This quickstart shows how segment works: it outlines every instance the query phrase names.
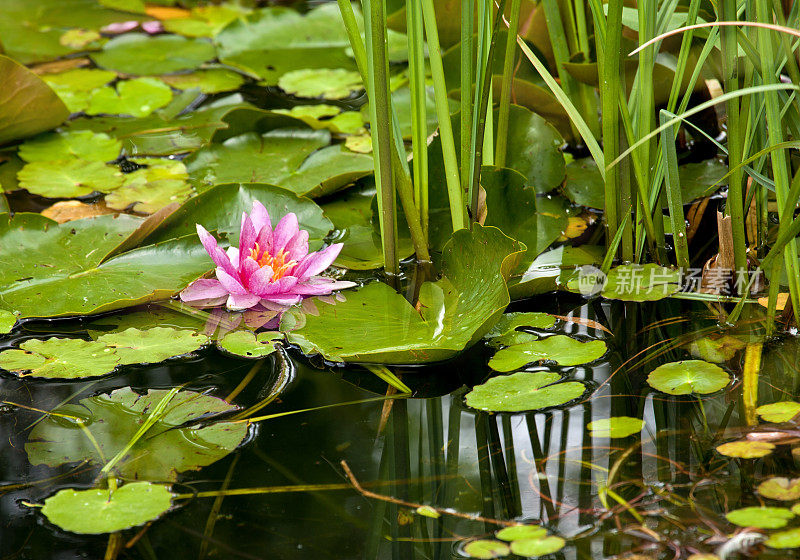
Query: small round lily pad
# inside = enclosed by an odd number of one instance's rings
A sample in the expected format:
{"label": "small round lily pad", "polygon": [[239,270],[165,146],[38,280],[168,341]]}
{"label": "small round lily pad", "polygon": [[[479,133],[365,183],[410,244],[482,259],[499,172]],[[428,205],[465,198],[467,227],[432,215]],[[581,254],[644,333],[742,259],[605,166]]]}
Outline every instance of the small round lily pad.
{"label": "small round lily pad", "polygon": [[46,133],[27,141],[20,146],[18,154],[20,158],[28,162],[63,160],[75,157],[89,161],[99,161],[103,162],[115,160],[119,155],[123,142],[104,133],[97,133],[90,131],[68,131],[70,132]]}
{"label": "small round lily pad", "polygon": [[6,350],[0,353],[0,368],[28,377],[39,377],[57,379],[73,379],[105,375],[113,371],[118,366],[118,358],[113,350],[98,342],[73,339],[57,338],[53,337],[46,340],[31,339],[22,343],[19,349]]}
{"label": "small round lily pad", "polygon": [[104,45],[103,50],[90,56],[99,67],[127,74],[142,75],[158,75],[197,68],[200,64],[214,58],[216,53],[212,43],[202,39],[190,39],[175,35],[160,35],[153,37],[139,33],[128,33],[114,38]]}
{"label": "small round lily pad", "polygon": [[635,434],[640,433],[644,425],[644,421],[642,419],[625,416],[621,416],[604,419],[599,419],[589,423],[587,427],[593,437],[622,438]]}
{"label": "small round lily pad", "polygon": [[203,69],[184,74],[175,74],[163,76],[160,79],[176,89],[183,90],[198,88],[203,93],[210,94],[236,90],[244,83],[245,79],[242,75],[234,71],[222,68],[212,68],[210,69]]}
{"label": "small round lily pad", "polygon": [[156,327],[145,330],[141,330],[134,328],[129,328],[121,332],[105,334],[97,338],[97,342],[113,349],[119,360],[119,364],[157,363],[173,357],[187,354],[200,348],[208,342],[208,336],[190,331],[163,327]]}
{"label": "small round lily pad", "polygon": [[721,454],[726,456],[747,459],[751,459],[763,457],[772,453],[776,446],[768,442],[754,441],[734,441],[717,446],[716,450]]}
{"label": "small round lily pad", "polygon": [[556,536],[545,536],[547,537],[516,540],[510,544],[511,552],[519,556],[528,557],[537,557],[552,554],[562,549],[565,545],[564,539]]}
{"label": "small round lily pad", "polygon": [[510,552],[509,547],[504,543],[498,541],[483,539],[474,540],[466,544],[463,548],[463,552],[470,557],[484,560],[488,560],[507,556]]}
{"label": "small round lily pad", "polygon": [[598,340],[584,342],[565,335],[555,335],[539,340],[510,346],[499,351],[493,356],[488,365],[496,371],[505,372],[512,371],[533,362],[544,361],[550,361],[563,366],[569,366],[589,363],[603,356],[607,349],[605,342]]}
{"label": "small round lily pad", "polygon": [[249,331],[240,330],[227,333],[218,344],[219,348],[224,351],[237,356],[248,358],[261,358],[267,356],[275,351],[274,341],[283,337],[282,333],[278,332],[266,332],[256,335]]}
{"label": "small round lily pad", "polygon": [[725,517],[732,523],[742,527],[751,527],[765,529],[774,529],[781,528],[787,525],[789,520],[793,518],[794,514],[788,508],[772,507],[748,507],[730,511]]}
{"label": "small round lily pad", "polygon": [[792,501],[800,499],[800,478],[791,479],[784,477],[772,477],[760,483],[757,488],[758,494],[765,498],[783,501]]}
{"label": "small round lily pad", "polygon": [[641,265],[637,264],[623,265],[610,269],[601,292],[605,298],[639,302],[660,300],[680,290],[680,271],[676,269],[670,269],[652,263]]}
{"label": "small round lily pad", "polygon": [[95,89],[104,86],[116,78],[116,73],[104,70],[83,68],[79,68],[56,74],[48,74],[41,77],[55,92],[72,113],[84,111],[88,106],[91,92]]}
{"label": "small round lily pad", "polygon": [[531,342],[538,339],[537,335],[516,330],[521,327],[525,327],[539,329],[551,329],[555,324],[556,319],[552,316],[545,313],[537,312],[513,312],[503,314],[499,320],[491,330],[485,336],[491,346],[508,346],[525,342]]}
{"label": "small round lily pad", "polygon": [[800,403],[792,401],[781,401],[783,402],[774,403],[761,406],[756,409],[756,413],[764,420],[768,422],[778,423],[789,422],[800,413]]}
{"label": "small round lily pad", "polygon": [[772,534],[764,543],[771,548],[778,549],[783,549],[796,548],[800,547],[800,528],[794,528],[788,530]]}
{"label": "small round lily pad", "polygon": [[130,173],[125,174],[123,184],[105,197],[106,205],[110,208],[118,210],[124,210],[130,207],[133,211],[148,214],[153,213],[174,202],[182,202],[190,197],[194,191],[188,181],[188,173],[184,164],[180,161],[156,158],[143,158],[130,161],[145,166]]}
{"label": "small round lily pad", "polygon": [[658,367],[649,374],[647,381],[650,386],[658,390],[671,395],[704,394],[713,393],[725,387],[731,381],[728,373],[717,365],[701,360],[685,360],[664,364]]}
{"label": "small round lily pad", "polygon": [[559,383],[561,377],[557,372],[518,372],[511,375],[504,375],[491,378],[486,382],[473,388],[466,396],[466,405],[480,410],[496,412],[516,412],[533,410],[562,405],[582,395],[586,388],[581,382],[567,382]]}
{"label": "small round lily pad", "polygon": [[496,533],[496,538],[505,541],[513,541],[523,539],[532,539],[544,537],[547,533],[546,529],[537,525],[518,525],[514,526],[506,527]]}
{"label": "small round lily pad", "polygon": [[158,109],[167,105],[172,99],[172,91],[169,86],[154,78],[139,78],[119,82],[115,90],[111,85],[96,90],[92,93],[86,113],[90,115],[107,114],[130,115],[141,118],[149,115]]}
{"label": "small round lily pad", "polygon": [[291,71],[284,74],[278,80],[279,87],[288,93],[299,97],[331,99],[340,99],[348,97],[352,94],[363,89],[363,85],[360,72],[340,69],[303,69]]}
{"label": "small round lily pad", "polygon": [[167,486],[145,482],[133,482],[120,487],[113,491],[106,489],[96,489],[84,490],[64,489],[46,499],[42,512],[50,522],[67,531],[82,534],[96,534],[111,533],[138,526],[158,518],[171,507],[172,495]]}
{"label": "small round lily pad", "polygon": [[726,335],[715,337],[707,336],[694,340],[689,344],[688,349],[691,354],[696,357],[710,362],[721,363],[731,359],[746,346],[746,342],[733,336]]}
{"label": "small round lily pad", "polygon": [[114,166],[107,165],[100,161],[88,161],[75,158],[66,160],[46,161],[38,161],[26,164],[18,174],[19,186],[27,190],[31,193],[50,198],[72,198],[85,196],[97,191],[108,192],[120,186],[123,181],[122,173]]}

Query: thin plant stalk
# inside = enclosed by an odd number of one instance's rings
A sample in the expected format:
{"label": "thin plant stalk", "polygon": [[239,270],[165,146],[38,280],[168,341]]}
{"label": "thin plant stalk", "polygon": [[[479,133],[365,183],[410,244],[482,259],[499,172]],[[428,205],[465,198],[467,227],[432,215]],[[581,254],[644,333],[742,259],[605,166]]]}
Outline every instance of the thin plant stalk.
{"label": "thin plant stalk", "polygon": [[473,36],[474,30],[474,14],[475,0],[461,0],[461,42],[460,46],[461,62],[460,71],[460,160],[463,167],[461,176],[463,193],[468,190],[469,175],[463,171],[468,168],[466,162],[470,161],[472,147],[470,143],[473,118],[473,89],[476,61],[475,57]]}
{"label": "thin plant stalk", "polygon": [[511,0],[507,37],[504,54],[504,61],[500,99],[497,122],[497,136],[495,146],[495,166],[505,167],[507,153],[509,121],[514,60],[516,51],[516,38],[519,28],[521,0]]}
{"label": "thin plant stalk", "polygon": [[425,68],[424,51],[424,33],[420,3],[413,1],[406,4],[409,62],[409,87],[411,94],[412,140],[414,200],[419,210],[422,230],[426,245],[429,226],[429,213],[427,131]]}
{"label": "thin plant stalk", "polygon": [[[569,61],[570,53],[567,35],[560,11],[558,0],[542,0],[541,3],[545,17],[546,23],[556,65],[556,71],[565,92],[569,97],[580,104],[582,100],[578,93],[578,84],[574,77],[565,70],[563,65]],[[573,136],[578,135],[572,123]],[[582,110],[580,114],[585,114]]]}
{"label": "thin plant stalk", "polygon": [[[683,209],[683,201],[678,174],[677,156],[674,137],[674,130],[668,128],[662,131],[661,143],[665,168],[665,179],[666,191],[676,257],[677,266],[687,269],[690,267],[690,262],[686,230],[686,224]],[[661,117],[662,122],[666,120],[666,115],[662,110]]]}

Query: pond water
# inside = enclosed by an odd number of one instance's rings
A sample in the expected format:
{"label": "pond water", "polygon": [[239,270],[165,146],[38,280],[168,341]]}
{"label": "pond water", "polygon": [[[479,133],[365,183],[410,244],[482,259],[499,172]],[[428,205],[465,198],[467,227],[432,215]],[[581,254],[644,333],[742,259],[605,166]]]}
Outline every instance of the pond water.
{"label": "pond water", "polygon": [[[535,412],[494,414],[475,411],[464,404],[464,393],[492,373],[485,365],[492,351],[481,344],[455,361],[394,371],[414,391],[410,399],[374,400],[386,393],[386,385],[361,367],[328,367],[320,360],[309,361],[290,348],[267,357],[245,387],[239,387],[255,363],[206,350],[153,367],[127,366],[114,376],[91,381],[49,382],[1,377],[0,390],[6,403],[2,416],[2,486],[0,490],[2,558],[103,558],[110,537],[77,535],[53,527],[34,506],[59,489],[90,487],[100,467],[75,460],[58,467],[33,466],[24,448],[43,410],[126,386],[139,390],[179,386],[223,398],[236,390],[233,402],[244,408],[274,398],[257,415],[310,410],[254,423],[245,441],[231,454],[200,470],[181,474],[172,491],[183,496],[161,520],[123,533],[118,558],[393,558],[464,558],[463,546],[472,539],[490,537],[509,520],[536,522],[567,541],[565,547],[547,558],[572,559],[623,558],[678,558],[727,546],[720,558],[734,558],[739,548],[728,539],[735,528],[724,517],[728,511],[761,503],[754,488],[769,475],[792,476],[798,469],[790,434],[771,456],[754,461],[721,456],[714,447],[758,428],[747,425],[742,397],[741,346],[722,364],[734,377],[727,390],[701,398],[666,395],[647,386],[646,375],[660,364],[689,357],[687,342],[715,334],[714,319],[704,307],[686,302],[665,301],[644,305],[617,302],[586,304],[572,295],[536,298],[515,304],[511,310],[547,311],[561,317],[554,330],[580,337],[606,340],[610,352],[590,365],[571,367],[528,367],[529,371],[551,370],[587,384],[586,394],[564,406]],[[797,393],[797,341],[772,342],[765,350],[758,386],[761,402],[775,402]],[[644,419],[644,429],[621,439],[591,434],[586,425],[593,420],[622,416]],[[5,345],[48,331],[77,334],[82,326],[67,322],[22,324]],[[415,512],[418,504],[486,518],[475,520],[447,514],[434,519]],[[343,468],[344,460],[364,490],[386,497],[388,502],[355,491]],[[82,449],[82,431],[76,428],[63,450]],[[764,558],[786,558],[785,552],[758,548]],[[746,341],[753,328],[725,334]],[[758,538],[742,538],[745,548]]]}

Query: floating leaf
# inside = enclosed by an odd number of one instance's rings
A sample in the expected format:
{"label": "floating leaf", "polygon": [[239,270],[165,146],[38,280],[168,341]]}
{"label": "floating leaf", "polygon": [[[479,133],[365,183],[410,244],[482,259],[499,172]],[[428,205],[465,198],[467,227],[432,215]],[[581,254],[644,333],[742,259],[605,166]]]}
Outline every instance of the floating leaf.
{"label": "floating leaf", "polygon": [[658,367],[649,374],[647,381],[650,386],[658,390],[672,395],[705,394],[713,393],[725,387],[731,381],[728,373],[717,365],[700,360],[684,360],[665,364]]}
{"label": "floating leaf", "polygon": [[710,362],[721,363],[731,359],[741,350],[745,348],[746,342],[736,337],[728,335],[723,335],[718,337],[706,336],[692,341],[688,346],[689,352],[694,356]]}
{"label": "floating leaf", "polygon": [[538,335],[522,331],[516,330],[521,327],[525,327],[539,329],[551,329],[555,324],[555,318],[545,313],[535,312],[513,312],[503,314],[496,324],[485,337],[491,346],[509,346],[522,343],[530,342],[538,339]]}
{"label": "floating leaf", "polygon": [[121,150],[121,142],[102,133],[98,134],[87,131],[68,131],[40,135],[23,143],[19,148],[18,154],[20,158],[28,162],[46,162],[56,160],[65,160],[73,157],[89,161],[99,161],[104,162],[116,160]]}
{"label": "floating leaf", "polygon": [[763,529],[774,529],[786,526],[788,521],[795,516],[789,509],[776,507],[747,507],[731,511],[726,514],[726,518],[732,523],[744,527],[751,527]]}
{"label": "floating leaf", "polygon": [[424,505],[415,509],[416,513],[425,517],[434,518],[440,518],[441,514],[437,510],[430,506]]}
{"label": "floating leaf", "polygon": [[139,33],[127,33],[114,38],[104,45],[102,51],[92,54],[91,58],[99,67],[126,74],[141,75],[151,75],[166,74],[183,70],[195,69],[201,64],[215,57],[215,49],[211,43],[202,39],[192,39],[174,35],[165,35],[151,36]]}
{"label": "floating leaf", "polygon": [[208,342],[208,338],[204,335],[187,331],[161,327],[144,330],[130,328],[120,332],[106,334],[98,337],[97,342],[113,349],[121,364],[152,363],[158,363],[170,358],[186,354],[197,350]]}
{"label": "floating leaf", "polygon": [[84,111],[88,106],[92,91],[107,84],[116,78],[116,72],[86,68],[78,68],[55,74],[49,74],[42,76],[42,80],[52,88],[72,113]]}
{"label": "floating leaf", "polygon": [[583,342],[565,335],[555,335],[540,340],[513,345],[498,351],[489,362],[488,366],[496,371],[505,372],[512,371],[533,362],[550,361],[563,366],[571,366],[589,363],[603,356],[607,350],[605,342],[598,340],[594,340]]}
{"label": "floating leaf", "polygon": [[160,79],[176,89],[183,90],[198,88],[202,93],[210,94],[236,90],[244,83],[245,79],[241,74],[224,68],[212,68],[208,69],[197,70],[189,73],[160,76]]}
{"label": "floating leaf", "polygon": [[[0,80],[4,85],[0,94],[0,145],[25,138],[51,129],[59,125],[69,117],[69,110],[54,92],[39,77],[17,62],[5,56],[0,55]],[[4,19],[12,16],[4,8],[0,7]],[[0,32],[5,44],[7,37],[4,35],[0,24]]]}
{"label": "floating leaf", "polygon": [[660,300],[680,290],[680,282],[681,274],[679,270],[662,267],[651,263],[643,265],[634,264],[630,265],[620,265],[610,270],[601,293],[605,298],[639,302]]}
{"label": "floating leaf", "polygon": [[37,377],[57,379],[70,379],[101,376],[110,373],[117,367],[119,360],[113,350],[98,342],[73,339],[57,338],[53,337],[46,340],[31,339],[22,343],[19,349],[6,350],[0,353],[0,367],[26,377]]}
{"label": "floating leaf", "polygon": [[[272,112],[289,115],[302,121],[314,129],[320,129],[325,128],[335,133],[346,134],[357,134],[364,131],[364,120],[360,112],[350,111],[341,112],[339,108],[331,105],[323,104],[316,105],[297,105],[289,109],[276,109]],[[348,148],[354,151],[352,147],[348,144]]]}
{"label": "floating leaf", "polygon": [[162,82],[153,78],[138,78],[119,82],[115,88],[108,86],[95,90],[92,94],[86,112],[91,115],[106,114],[116,114],[131,115],[137,117],[146,117],[156,110],[169,104],[172,99],[172,90]]}
{"label": "floating leaf", "polygon": [[[217,398],[191,391],[180,391],[169,401],[165,414],[128,451],[115,466],[120,477],[131,479],[160,480],[174,480],[179,473],[209,465],[230,453],[242,442],[247,433],[247,422],[224,422],[208,423],[208,416],[236,410],[235,406]],[[124,449],[150,413],[170,391],[150,389],[146,395],[140,395],[127,386],[109,393],[83,399],[76,404],[68,404],[53,411],[67,417],[79,417],[93,436],[95,442],[89,441],[79,423],[51,414],[35,426],[25,447],[30,463],[56,466],[66,463],[88,460],[96,464],[102,464]]]}
{"label": "floating leaf", "polygon": [[779,423],[788,422],[795,418],[800,412],[800,403],[792,401],[784,401],[760,406],[756,410],[757,414],[764,420],[768,422]]}
{"label": "floating leaf", "polygon": [[245,15],[251,11],[246,7],[235,4],[201,5],[192,7],[190,16],[167,19],[163,23],[165,30],[187,36],[194,37],[213,37],[234,20]]}
{"label": "floating leaf", "polygon": [[242,330],[238,330],[226,334],[218,343],[219,348],[228,353],[238,356],[249,358],[261,358],[270,355],[276,350],[274,341],[283,338],[283,334],[279,332],[268,332],[260,333],[256,336],[253,332]]}
{"label": "floating leaf", "polygon": [[749,459],[764,457],[772,453],[776,446],[768,442],[754,441],[734,441],[717,446],[716,450],[721,454],[730,457]]}
{"label": "floating leaf", "polygon": [[360,72],[341,69],[302,69],[285,73],[278,79],[278,86],[286,92],[297,97],[331,99],[343,99],[363,89]]}
{"label": "floating leaf", "polygon": [[498,558],[507,556],[510,552],[509,546],[499,541],[480,539],[468,542],[463,548],[463,552],[470,557],[484,560]]}
{"label": "floating leaf", "polygon": [[0,334],[9,333],[13,328],[16,323],[17,319],[15,315],[7,310],[0,309]]}
{"label": "floating leaf", "polygon": [[642,419],[625,416],[618,416],[605,419],[601,419],[590,422],[587,427],[593,437],[618,438],[624,438],[634,434],[639,434],[644,426],[644,422]]}
{"label": "floating leaf", "polygon": [[494,535],[499,539],[505,541],[512,541],[524,539],[537,539],[546,536],[547,532],[545,528],[537,525],[517,525],[503,528]]}
{"label": "floating leaf", "polygon": [[45,500],[42,513],[50,522],[64,530],[81,534],[93,534],[112,533],[141,525],[158,518],[171,507],[172,495],[167,486],[144,482],[132,482],[113,490],[107,489],[93,489],[85,490],[63,489]]}
{"label": "floating leaf", "polygon": [[238,181],[270,183],[289,189],[301,195],[318,196],[331,193],[361,177],[370,174],[373,169],[372,157],[352,152],[339,145],[330,145],[330,133],[326,130],[278,129],[262,134],[248,133],[230,138],[220,144],[214,144],[198,151],[185,161],[194,185],[199,187]]}
{"label": "floating leaf", "polygon": [[19,186],[32,194],[50,198],[69,198],[85,196],[97,192],[108,192],[120,186],[123,182],[123,176],[117,167],[108,165],[100,161],[89,161],[74,158],[65,160],[37,161],[25,165],[18,174]]}
{"label": "floating leaf", "polygon": [[800,499],[800,478],[791,479],[784,477],[772,477],[759,484],[757,491],[762,497],[776,500],[787,501],[792,501]]}
{"label": "floating leaf", "polygon": [[184,165],[181,161],[166,159],[137,159],[133,162],[146,166],[130,173],[125,174],[122,186],[110,193],[105,199],[107,205],[113,209],[124,210],[130,207],[134,211],[148,214],[153,213],[163,207],[175,202],[183,202],[191,196],[194,191],[187,181],[188,173]]}
{"label": "floating leaf", "polygon": [[552,554],[562,549],[565,545],[564,539],[556,536],[549,536],[541,538],[514,540],[510,546],[512,554],[525,557],[537,557]]}
{"label": "floating leaf", "polygon": [[504,375],[491,378],[483,384],[475,386],[466,396],[466,402],[470,407],[485,411],[500,412],[519,412],[539,409],[562,405],[582,395],[585,391],[585,386],[579,382],[561,382],[561,377],[557,372],[518,372],[511,375]]}
{"label": "floating leaf", "polygon": [[772,548],[777,549],[800,548],[800,528],[794,528],[780,532],[774,533],[763,543]]}

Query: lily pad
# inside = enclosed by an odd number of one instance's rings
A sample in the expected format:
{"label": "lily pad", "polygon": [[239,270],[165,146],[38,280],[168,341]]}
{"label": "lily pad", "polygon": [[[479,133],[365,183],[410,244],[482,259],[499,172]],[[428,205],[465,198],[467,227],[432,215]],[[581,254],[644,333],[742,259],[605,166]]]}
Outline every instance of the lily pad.
{"label": "lily pad", "polygon": [[643,265],[620,265],[610,270],[606,279],[601,293],[603,297],[610,299],[617,299],[625,301],[657,301],[677,292],[680,288],[680,282],[681,274],[679,270],[662,267],[651,263]]}
{"label": "lily pad", "polygon": [[13,328],[17,321],[17,317],[12,313],[8,311],[0,309],[0,334],[5,334],[10,332]]}
{"label": "lily pad", "polygon": [[746,342],[739,338],[729,335],[725,335],[718,337],[706,336],[692,341],[688,346],[689,352],[694,356],[710,362],[721,363],[730,360],[741,350],[745,348]]}
{"label": "lily pad", "polygon": [[83,68],[78,68],[55,74],[49,74],[42,76],[42,80],[52,88],[72,113],[83,111],[88,107],[92,91],[107,84],[116,78],[116,72],[97,69]]}
{"label": "lily pad", "polygon": [[480,410],[496,412],[519,412],[559,406],[579,397],[585,392],[586,388],[581,382],[561,382],[560,374],[553,372],[523,372],[491,378],[483,384],[475,386],[466,396],[466,405]]}
{"label": "lily pad", "polygon": [[499,541],[481,539],[468,542],[463,548],[463,552],[470,557],[484,560],[488,560],[507,556],[510,552],[509,546]]}
{"label": "lily pad", "polygon": [[18,174],[19,186],[32,194],[50,198],[71,198],[84,196],[97,192],[108,192],[120,186],[123,182],[123,176],[117,167],[108,165],[100,161],[88,161],[76,158],[62,160],[38,161],[26,164]]}
{"label": "lily pad", "polygon": [[[302,121],[314,129],[327,129],[335,133],[352,135],[365,132],[362,113],[354,111],[347,111],[343,112],[337,107],[325,104],[318,105],[297,105],[289,109],[276,109],[272,112],[289,115]],[[346,144],[348,148],[355,151],[350,144]]]}
{"label": "lily pad", "polygon": [[360,73],[356,71],[340,69],[306,69],[296,70],[283,74],[278,81],[278,86],[286,92],[297,97],[331,99],[341,99],[346,98],[364,89]]}
{"label": "lily pad", "polygon": [[649,374],[647,381],[650,386],[658,390],[671,395],[704,394],[713,393],[727,386],[730,381],[730,377],[728,373],[717,365],[700,360],[684,360],[665,364],[658,367]]}
{"label": "lily pad", "polygon": [[528,557],[537,557],[552,554],[562,549],[565,545],[564,539],[556,536],[549,536],[540,538],[515,540],[510,544],[511,552],[519,556]]}
{"label": "lily pad", "polygon": [[605,419],[601,419],[590,422],[587,427],[593,437],[617,438],[623,438],[640,433],[645,424],[642,419],[625,416],[618,416]]}
{"label": "lily pad", "polygon": [[[221,422],[208,423],[207,416],[233,411],[236,407],[218,398],[191,391],[180,391],[171,398],[163,415],[127,452],[116,465],[117,474],[123,478],[167,481],[175,479],[178,473],[206,466],[226,456],[242,442],[247,433],[247,422]],[[70,404],[60,407],[54,411],[61,415],[81,418],[85,427],[91,432],[97,446],[86,437],[80,423],[58,416],[50,415],[36,425],[25,448],[31,463],[52,466],[86,460],[96,464],[102,464],[123,450],[153,409],[168,395],[169,391],[150,389],[146,395],[140,395],[127,386],[109,393],[83,399],[76,404]]]}
{"label": "lily pad", "polygon": [[148,214],[153,213],[165,206],[177,202],[183,202],[193,194],[194,190],[187,182],[188,174],[184,164],[180,161],[167,159],[139,159],[131,161],[146,166],[124,176],[123,184],[104,198],[107,206],[113,209],[122,210],[129,208],[136,212]]}
{"label": "lily pad", "polygon": [[781,528],[787,525],[794,515],[789,509],[776,507],[747,507],[731,511],[726,514],[726,518],[733,524],[743,527],[751,527],[763,529],[774,529]]}
{"label": "lily pad", "polygon": [[22,343],[19,349],[6,350],[0,353],[0,367],[25,377],[36,377],[56,379],[71,379],[101,376],[112,372],[118,365],[119,359],[113,350],[98,342],[73,339],[57,338],[53,337],[46,340],[31,339]]}
{"label": "lily pad", "polygon": [[475,343],[493,326],[510,301],[504,280],[520,254],[521,246],[497,229],[476,224],[472,230],[459,230],[445,247],[442,255],[441,280],[423,284],[420,290],[420,312],[413,307],[391,287],[379,282],[371,283],[356,291],[349,291],[345,302],[334,305],[319,304],[318,315],[303,314],[300,310],[292,309],[283,315],[281,330],[289,331],[288,342],[299,344],[306,353],[318,352],[331,361],[367,362],[393,364],[434,362],[454,356]]}
{"label": "lily pad", "polygon": [[19,148],[18,156],[27,162],[46,162],[56,160],[65,160],[73,157],[89,161],[98,161],[105,162],[115,160],[119,155],[122,142],[103,133],[96,134],[89,131],[69,131],[40,135],[23,143]]}
{"label": "lily pad", "polygon": [[776,446],[768,442],[754,441],[734,441],[717,446],[716,450],[721,454],[726,456],[747,459],[751,459],[763,457],[772,453]]}
{"label": "lily pad", "polygon": [[228,353],[238,356],[248,358],[261,358],[267,356],[276,350],[274,341],[283,338],[283,334],[279,332],[266,332],[256,335],[250,331],[239,330],[226,334],[218,343],[218,347]]}
{"label": "lily pad", "polygon": [[495,534],[496,538],[505,541],[511,541],[544,537],[547,533],[546,528],[536,525],[517,525],[503,528]]}
{"label": "lily pad", "polygon": [[210,94],[236,90],[244,83],[245,79],[241,74],[224,68],[200,69],[189,73],[168,75],[162,76],[160,79],[176,89],[183,90],[198,88],[202,93]]}
{"label": "lily pad", "polygon": [[187,354],[196,350],[208,343],[208,336],[188,331],[162,327],[156,327],[145,330],[130,328],[120,332],[106,334],[98,337],[97,342],[113,350],[118,359],[120,364],[155,363],[161,362],[170,358]]}
{"label": "lily pad", "polygon": [[156,110],[169,104],[172,99],[172,90],[165,83],[153,78],[139,78],[119,82],[115,89],[110,86],[99,88],[92,93],[86,113],[91,115],[106,114],[114,114],[131,115],[137,117],[146,117]]}
{"label": "lily pad", "polygon": [[193,182],[198,188],[223,183],[241,181],[271,183],[291,190],[301,195],[318,196],[331,193],[361,177],[370,174],[373,169],[373,158],[369,156],[352,152],[340,145],[330,145],[330,133],[326,130],[278,129],[260,135],[253,132],[230,138],[220,144],[214,144],[198,151],[187,159],[186,164]]}
{"label": "lily pad", "polygon": [[166,31],[172,32],[191,37],[214,37],[231,22],[249,13],[249,8],[237,4],[230,3],[226,4],[213,4],[192,6],[190,16],[164,20],[163,24]]}
{"label": "lily pad", "polygon": [[551,329],[555,324],[556,319],[552,316],[545,313],[535,312],[513,312],[503,314],[494,327],[485,336],[491,346],[509,346],[527,342],[531,342],[538,339],[538,335],[518,330],[517,329],[521,327],[525,327],[539,329]]}
{"label": "lily pad", "polygon": [[[124,241],[141,223],[141,219],[128,216],[101,216],[68,222],[62,225],[37,214],[16,213],[13,218],[0,214],[0,307],[19,313],[21,318],[81,315],[118,309],[169,297],[178,292],[213,267],[195,234],[158,244],[134,249],[106,260],[105,256]],[[20,259],[17,252],[18,247],[26,247],[26,259]]]}
{"label": "lily pad", "polygon": [[489,362],[488,366],[496,371],[505,372],[513,371],[530,363],[542,361],[550,361],[562,366],[571,366],[589,363],[603,356],[607,350],[606,343],[598,339],[584,342],[565,335],[555,335],[539,340],[510,346],[498,351]]}
{"label": "lily pad", "polygon": [[64,530],[81,534],[95,534],[112,533],[141,525],[158,518],[171,507],[172,495],[167,486],[144,482],[131,482],[114,490],[106,489],[94,489],[84,490],[64,489],[46,499],[41,512],[50,522]]}
{"label": "lily pad", "polygon": [[[5,56],[0,55],[0,79],[4,85],[0,94],[0,145],[22,139],[51,129],[59,125],[69,117],[69,111],[53,90],[39,77],[17,62]],[[4,14],[3,20],[11,16],[4,8],[0,8],[0,13]],[[0,24],[0,35],[6,40]]]}
{"label": "lily pad", "polygon": [[800,412],[800,403],[792,401],[784,401],[760,406],[756,410],[757,414],[764,420],[768,422],[779,423],[788,422],[795,418]]}
{"label": "lily pad", "polygon": [[794,501],[800,499],[800,478],[791,479],[784,477],[772,477],[760,483],[757,488],[758,493],[765,498],[784,501]]}
{"label": "lily pad", "polygon": [[776,549],[783,549],[796,548],[800,547],[800,527],[787,530],[771,534],[768,539],[764,542],[768,547]]}
{"label": "lily pad", "polygon": [[166,74],[183,70],[195,69],[202,63],[214,58],[216,53],[213,44],[203,39],[186,38],[176,35],[165,35],[151,36],[139,33],[127,33],[112,39],[104,45],[102,51],[92,54],[91,58],[99,67],[125,74],[142,75],[151,75]]}

